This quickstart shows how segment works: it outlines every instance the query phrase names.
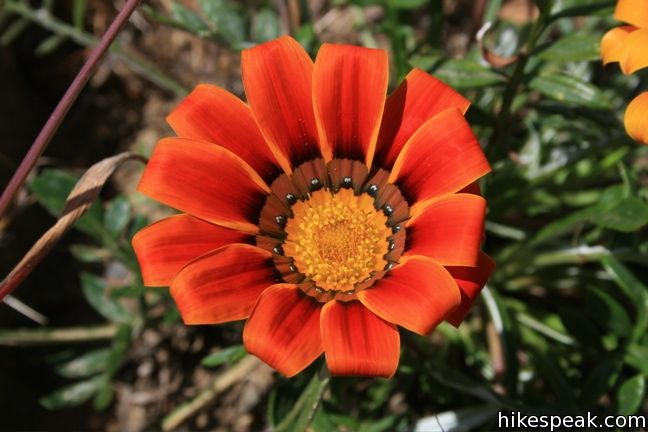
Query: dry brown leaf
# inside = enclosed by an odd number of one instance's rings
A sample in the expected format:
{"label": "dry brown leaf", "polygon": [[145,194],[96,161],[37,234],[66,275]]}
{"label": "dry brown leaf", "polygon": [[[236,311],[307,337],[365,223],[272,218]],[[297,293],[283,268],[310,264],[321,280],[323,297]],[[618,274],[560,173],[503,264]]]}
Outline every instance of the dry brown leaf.
{"label": "dry brown leaf", "polygon": [[64,234],[85,212],[95,200],[108,179],[119,166],[129,160],[138,160],[146,163],[145,157],[129,152],[126,152],[104,159],[90,167],[79,180],[69,195],[61,215],[55,225],[42,235],[21,260],[0,284],[0,300],[13,291],[31,272],[51,250]]}

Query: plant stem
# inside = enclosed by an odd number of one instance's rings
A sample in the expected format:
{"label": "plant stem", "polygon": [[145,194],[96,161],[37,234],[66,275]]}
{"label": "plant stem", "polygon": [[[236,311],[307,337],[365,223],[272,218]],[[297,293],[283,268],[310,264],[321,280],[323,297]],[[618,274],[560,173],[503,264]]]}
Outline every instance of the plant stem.
{"label": "plant stem", "polygon": [[24,329],[4,329],[0,330],[0,345],[20,346],[25,345],[33,345],[63,343],[73,343],[107,339],[111,339],[117,334],[118,325],[113,324],[98,326],[76,327],[54,329],[50,328]]}
{"label": "plant stem", "polygon": [[[65,35],[86,46],[96,46],[63,96],[34,141],[0,197],[0,215],[4,214],[36,162],[47,146],[73,104],[96,68],[99,62],[138,5],[141,0],[128,0],[97,44],[95,39],[84,34],[75,29],[53,18],[45,9],[37,10],[32,9],[24,4],[15,2],[8,2],[4,6],[8,12],[15,13],[33,21],[59,34]],[[149,67],[144,63],[135,59],[131,59],[131,63],[135,62],[140,67]]]}

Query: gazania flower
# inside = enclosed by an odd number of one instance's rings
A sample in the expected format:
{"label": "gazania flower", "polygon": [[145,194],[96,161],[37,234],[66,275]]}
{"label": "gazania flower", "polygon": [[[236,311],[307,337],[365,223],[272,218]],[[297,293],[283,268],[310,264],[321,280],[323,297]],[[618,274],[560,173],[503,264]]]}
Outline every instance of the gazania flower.
{"label": "gazania flower", "polygon": [[[618,62],[624,74],[630,74],[640,69],[648,67],[648,14],[648,0],[618,0],[615,10],[614,17],[629,24],[625,26],[616,27],[605,34],[601,42],[601,53],[604,64]],[[648,92],[644,92],[631,102],[625,112],[624,121],[627,133],[634,139],[648,145]]]}
{"label": "gazania flower", "polygon": [[389,62],[385,51],[342,45],[323,45],[314,64],[306,53],[292,38],[284,37],[242,52],[242,69],[248,105],[221,88],[200,84],[167,118],[178,137],[160,140],[138,186],[141,192],[184,213],[147,226],[133,240],[146,286],[169,286],[185,324],[212,324],[247,319],[242,337],[247,350],[289,377],[300,372],[324,352],[330,373],[342,375],[392,376],[400,355],[398,326],[425,335],[445,320],[458,326],[493,269],[493,262],[480,251],[486,203],[473,182],[491,170],[463,114],[470,103],[442,82],[415,69],[386,101]]}

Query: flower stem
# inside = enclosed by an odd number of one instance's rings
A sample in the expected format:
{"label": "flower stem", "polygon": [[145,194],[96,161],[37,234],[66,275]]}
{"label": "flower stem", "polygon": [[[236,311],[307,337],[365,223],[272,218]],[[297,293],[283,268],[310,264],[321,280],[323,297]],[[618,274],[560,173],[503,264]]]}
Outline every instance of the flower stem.
{"label": "flower stem", "polygon": [[[81,69],[63,96],[36,138],[32,145],[0,197],[0,215],[4,214],[14,197],[38,159],[49,143],[72,105],[75,101],[87,82],[101,59],[121,29],[125,24],[140,2],[140,0],[128,0],[90,55]],[[25,10],[18,3],[10,2],[5,5],[9,11]]]}

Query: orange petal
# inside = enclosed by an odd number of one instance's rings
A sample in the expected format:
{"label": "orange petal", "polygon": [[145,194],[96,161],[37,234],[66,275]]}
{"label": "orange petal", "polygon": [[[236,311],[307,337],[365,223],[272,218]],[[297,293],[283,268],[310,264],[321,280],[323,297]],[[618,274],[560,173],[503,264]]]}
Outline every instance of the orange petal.
{"label": "orange petal", "polygon": [[445,320],[457,328],[461,323],[469,311],[474,301],[490,277],[495,268],[495,263],[486,253],[480,252],[479,261],[476,267],[448,267],[446,268],[455,280],[459,287],[461,294],[461,301],[460,305],[446,316]]}
{"label": "orange petal", "polygon": [[429,257],[444,265],[450,265],[473,266],[477,264],[480,245],[482,238],[486,205],[485,199],[479,195],[461,193],[448,195],[439,199],[419,202],[414,205],[411,211],[411,218],[407,223],[407,255],[421,255]]}
{"label": "orange petal", "polygon": [[629,23],[640,28],[648,28],[648,5],[645,0],[618,0],[615,8],[614,17],[618,20]]}
{"label": "orange petal", "polygon": [[271,182],[278,174],[280,170],[276,161],[265,141],[248,106],[237,97],[223,89],[209,84],[200,84],[167,116],[167,121],[179,137],[195,140],[212,142],[222,146],[236,154],[247,163],[267,182]]}
{"label": "orange petal", "polygon": [[272,253],[251,245],[239,244],[231,244],[199,257],[181,270],[171,283],[170,292],[177,305],[185,324],[215,324],[244,319],[248,317],[261,293],[275,282],[277,275],[272,263]]}
{"label": "orange petal", "polygon": [[440,113],[429,120],[410,138],[397,158],[389,178],[389,182],[396,183],[410,204],[436,196],[459,191],[490,171],[490,167],[477,140],[459,109],[451,108]]}
{"label": "orange petal", "polygon": [[292,167],[320,156],[320,152],[317,139],[317,129],[313,112],[312,99],[312,83],[313,63],[302,47],[292,38],[286,36],[242,51],[242,74],[246,95],[257,122],[273,153],[286,173],[292,172]]}
{"label": "orange petal", "polygon": [[138,232],[132,239],[133,248],[139,262],[144,283],[148,286],[168,286],[178,271],[193,259],[210,251],[231,243],[246,243],[251,241],[253,237],[235,230],[232,230],[208,223],[188,215],[178,215],[161,220],[146,227]]}
{"label": "orange petal", "polygon": [[448,85],[419,69],[413,69],[399,86],[387,99],[376,150],[375,164],[385,169],[390,170],[406,142],[425,122],[437,114],[449,108],[458,108],[464,114],[471,103]]}
{"label": "orange petal", "polygon": [[369,168],[372,162],[384,107],[387,88],[389,67],[387,53],[383,50],[372,49],[347,45],[323,44],[317,55],[313,75],[313,102],[320,138],[321,147],[326,160],[333,158],[346,158],[364,161]]}
{"label": "orange petal", "polygon": [[149,161],[138,186],[138,190],[156,200],[187,213],[213,223],[230,228],[252,233],[257,233],[256,219],[270,189],[252,168],[236,155],[222,147],[182,138],[165,138],[158,143]]}
{"label": "orange petal", "polygon": [[260,297],[244,329],[243,338],[246,349],[289,378],[300,372],[313,362],[322,352],[322,344],[319,327],[321,305],[302,294],[301,290],[294,285],[288,284],[277,284],[267,289]]}
{"label": "orange petal", "polygon": [[370,310],[385,320],[394,323],[414,332],[425,335],[431,332],[447,315],[451,311],[459,305],[461,300],[461,295],[457,284],[445,268],[429,258],[416,256],[403,259],[401,264],[396,267],[374,286],[358,293],[358,299]]}
{"label": "orange petal", "polygon": [[648,92],[643,92],[630,102],[625,112],[624,119],[625,127],[628,134],[635,140],[644,144],[648,144]]}
{"label": "orange petal", "polygon": [[624,42],[629,34],[630,34],[637,29],[632,26],[621,26],[612,29],[605,34],[601,40],[600,48],[603,64],[606,64],[620,61],[620,56]]}
{"label": "orange petal", "polygon": [[648,67],[648,28],[646,29],[638,29],[632,32],[623,40],[619,54],[619,63],[622,71],[626,74],[631,74],[638,70]]}
{"label": "orange petal", "polygon": [[346,302],[330,301],[322,308],[321,323],[322,340],[328,367],[332,375],[379,376],[388,378],[394,375],[397,368],[400,354],[400,339],[398,331],[394,325],[381,319],[357,301]]}

